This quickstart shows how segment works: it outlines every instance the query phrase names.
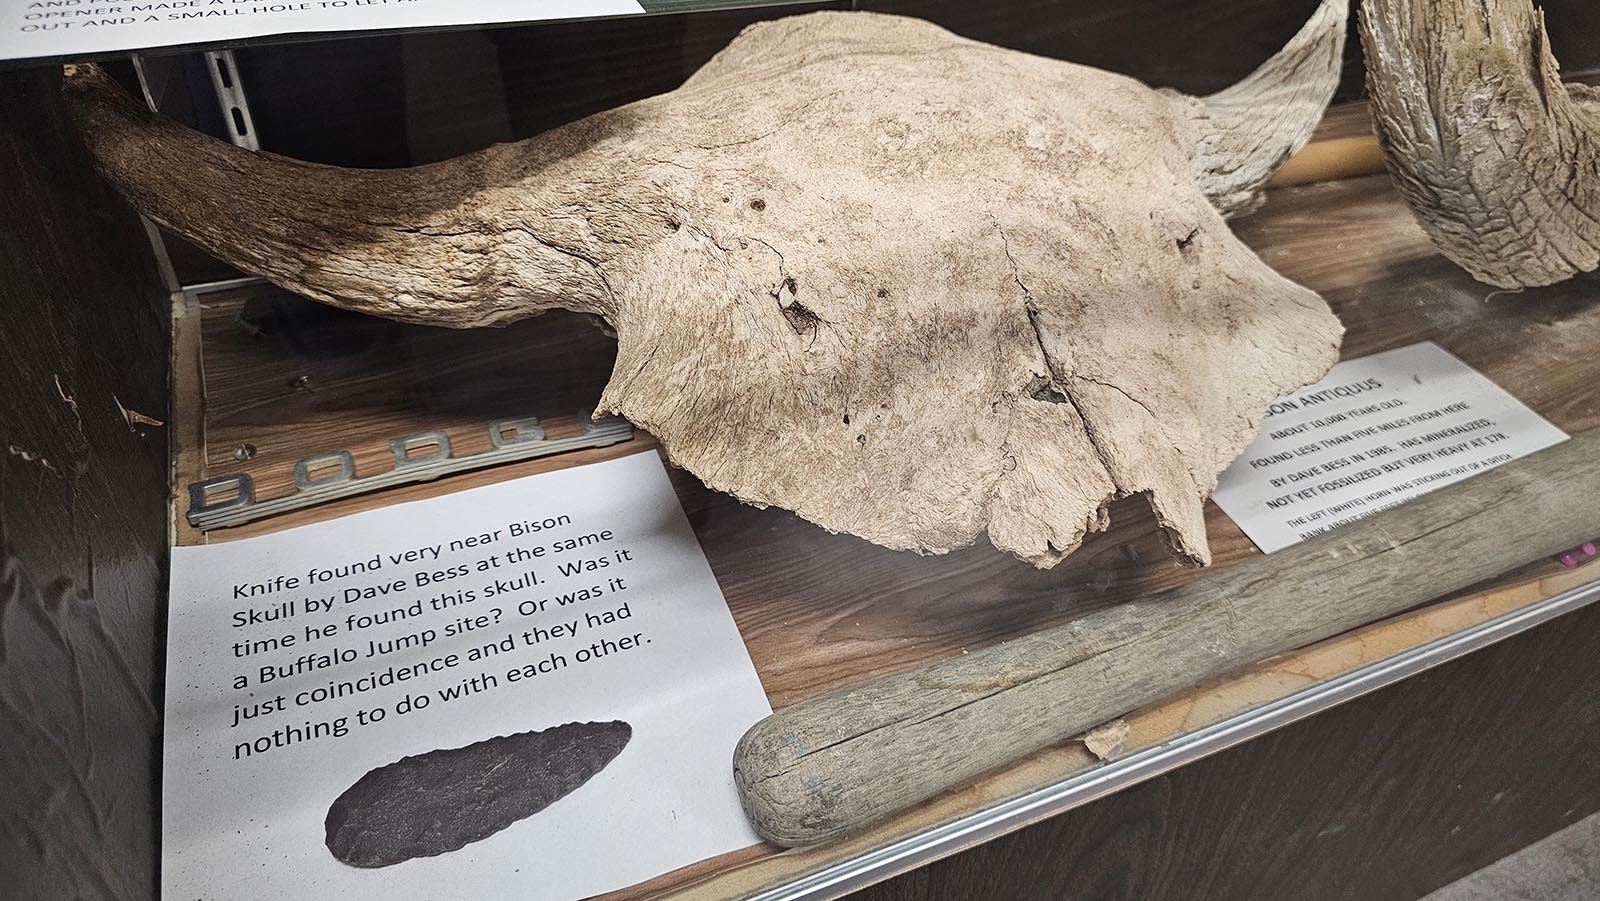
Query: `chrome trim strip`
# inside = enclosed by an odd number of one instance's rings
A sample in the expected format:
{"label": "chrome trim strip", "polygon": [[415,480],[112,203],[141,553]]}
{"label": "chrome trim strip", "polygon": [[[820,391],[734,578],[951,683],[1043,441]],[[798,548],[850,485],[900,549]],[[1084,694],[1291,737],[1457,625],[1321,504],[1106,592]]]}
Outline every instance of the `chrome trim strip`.
{"label": "chrome trim strip", "polygon": [[1060,781],[890,843],[852,859],[833,864],[790,883],[745,896],[748,901],[817,901],[837,898],[1167,772],[1500,641],[1600,600],[1599,579],[1463,630],[1366,665],[1152,747],[1066,777]]}
{"label": "chrome trim strip", "polygon": [[243,277],[188,284],[183,286],[182,290],[188,293],[196,295],[219,291],[258,285],[269,284],[264,278],[252,276],[243,276]]}
{"label": "chrome trim strip", "polygon": [[[532,416],[491,422],[489,426],[493,449],[460,457],[440,455],[414,460],[406,456],[406,440],[419,437],[411,434],[389,442],[393,468],[379,473],[358,477],[351,451],[340,449],[317,453],[295,462],[293,493],[265,500],[255,499],[253,480],[247,473],[226,473],[188,484],[190,506],[185,516],[192,527],[207,530],[238,526],[272,516],[393,487],[429,481],[448,475],[584,449],[600,448],[634,439],[634,429],[626,419],[610,416],[591,422],[589,409],[576,413],[582,434],[559,438],[547,438]],[[210,495],[215,488],[235,492],[230,498],[211,503]],[[508,427],[521,428],[518,438],[505,439],[502,431]],[[312,473],[330,463],[338,465],[337,474]]]}

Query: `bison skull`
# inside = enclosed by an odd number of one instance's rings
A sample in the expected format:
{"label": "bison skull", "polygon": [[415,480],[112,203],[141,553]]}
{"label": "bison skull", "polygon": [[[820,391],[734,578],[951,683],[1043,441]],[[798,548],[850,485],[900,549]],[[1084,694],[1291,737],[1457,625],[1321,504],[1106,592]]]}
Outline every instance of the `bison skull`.
{"label": "bison skull", "polygon": [[1327,0],[1292,43],[1241,84],[1206,99],[1159,91],[1119,75],[965,40],[921,20],[862,13],[815,13],[752,26],[675,91],[586,118],[538,137],[429,166],[393,171],[343,170],[245,151],[152,116],[90,67],[70,70],[67,87],[100,170],[147,214],[244,270],[330,304],[408,321],[447,326],[495,325],[555,307],[599,314],[617,331],[619,357],[599,405],[655,433],[673,460],[713,487],[753,504],[783,506],[822,526],[895,548],[935,554],[966,545],[986,529],[994,545],[1040,566],[1053,565],[1106,523],[1109,500],[1144,493],[1172,549],[1188,562],[1208,562],[1202,507],[1220,472],[1252,438],[1271,399],[1320,377],[1336,357],[1341,328],[1319,296],[1277,275],[1229,232],[1223,216],[1248,207],[1272,171],[1307,139],[1336,83],[1347,10]]}

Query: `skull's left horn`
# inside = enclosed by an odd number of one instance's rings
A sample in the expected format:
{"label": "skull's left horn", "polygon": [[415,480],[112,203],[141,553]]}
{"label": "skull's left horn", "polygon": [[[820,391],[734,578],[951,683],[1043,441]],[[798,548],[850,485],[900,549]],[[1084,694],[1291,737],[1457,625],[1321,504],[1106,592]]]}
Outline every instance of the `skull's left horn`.
{"label": "skull's left horn", "polygon": [[1251,74],[1223,91],[1201,98],[1173,93],[1174,99],[1195,128],[1190,170],[1202,190],[1226,217],[1251,212],[1259,202],[1259,190],[1284,163],[1307,143],[1337,89],[1341,72],[1348,17],[1348,0],[1324,0],[1292,40]]}
{"label": "skull's left horn", "polygon": [[[147,110],[97,66],[79,64],[65,69],[65,92],[98,170],[143,212],[235,266],[317,300],[394,319],[444,326],[482,325],[512,320],[554,307],[606,314],[611,297],[600,271],[581,186],[596,182],[585,166],[583,122],[516,148],[495,147],[437,164],[394,170],[360,170],[321,165],[245,150],[211,138]],[[484,185],[515,186],[524,190],[500,193],[485,190]],[[503,216],[510,195],[517,199],[517,216]]]}
{"label": "skull's left horn", "polygon": [[1504,288],[1543,286],[1600,269],[1600,90],[1580,84],[1564,84],[1549,43],[1543,14],[1528,0],[1366,0],[1361,18],[1373,115],[1391,175],[1438,249],[1481,281]]}

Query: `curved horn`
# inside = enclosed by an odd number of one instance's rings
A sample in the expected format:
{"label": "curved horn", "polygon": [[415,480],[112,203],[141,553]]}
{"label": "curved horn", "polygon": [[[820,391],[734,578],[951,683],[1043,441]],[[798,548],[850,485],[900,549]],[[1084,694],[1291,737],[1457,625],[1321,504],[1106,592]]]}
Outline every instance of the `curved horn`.
{"label": "curved horn", "polygon": [[1600,265],[1600,90],[1561,84],[1557,62],[1549,49],[1543,14],[1528,0],[1367,0],[1360,19],[1374,120],[1392,177],[1440,251],[1480,280],[1504,288],[1548,285]]}
{"label": "curved horn", "polygon": [[1307,143],[1339,84],[1348,15],[1348,0],[1323,0],[1314,14],[1284,47],[1243,80],[1222,91],[1203,98],[1177,95],[1198,132],[1189,168],[1199,187],[1226,217],[1247,214],[1259,204],[1259,189],[1290,157]]}
{"label": "curved horn", "polygon": [[[248,151],[209,137],[149,111],[96,66],[68,66],[65,72],[65,92],[98,170],[142,212],[241,269],[320,301],[395,319],[444,326],[484,325],[519,318],[553,307],[606,313],[610,294],[593,255],[580,197],[570,192],[527,185],[584,184],[575,156],[561,141],[501,146],[437,164],[397,170],[344,169]],[[515,216],[503,216],[510,194],[515,194]]]}

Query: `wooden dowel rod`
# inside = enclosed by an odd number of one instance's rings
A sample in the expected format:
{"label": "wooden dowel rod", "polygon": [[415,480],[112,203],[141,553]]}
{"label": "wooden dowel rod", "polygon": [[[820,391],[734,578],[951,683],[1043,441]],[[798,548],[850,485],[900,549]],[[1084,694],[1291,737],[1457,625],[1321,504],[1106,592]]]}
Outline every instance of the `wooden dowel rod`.
{"label": "wooden dowel rod", "polygon": [[1393,615],[1600,535],[1600,430],[1592,430],[1561,444],[1270,555],[1244,562],[1170,590],[991,648],[844,688],[785,708],[752,727],[736,748],[734,768],[743,804],[758,834],[782,846],[806,846],[838,838],[1017,759],[1218,675]]}
{"label": "wooden dowel rod", "polygon": [[1268,182],[1267,187],[1284,187],[1316,183],[1377,174],[1385,171],[1382,151],[1377,136],[1362,136],[1314,141],[1292,157]]}

